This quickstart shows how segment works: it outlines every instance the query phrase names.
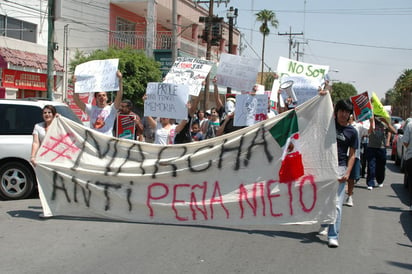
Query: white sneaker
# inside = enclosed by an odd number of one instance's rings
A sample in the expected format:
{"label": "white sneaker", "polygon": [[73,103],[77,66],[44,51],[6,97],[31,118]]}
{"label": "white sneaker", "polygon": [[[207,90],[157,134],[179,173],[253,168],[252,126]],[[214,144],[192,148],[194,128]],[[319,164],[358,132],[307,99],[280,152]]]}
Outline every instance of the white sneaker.
{"label": "white sneaker", "polygon": [[329,239],[328,242],[328,246],[332,248],[336,248],[340,245],[339,244],[337,239]]}
{"label": "white sneaker", "polygon": [[383,183],[377,185],[379,186],[377,187],[382,188],[383,187]]}
{"label": "white sneaker", "polygon": [[372,186],[368,186],[367,188],[368,190],[372,190],[374,188]]}
{"label": "white sneaker", "polygon": [[353,207],[353,200],[352,195],[350,196],[348,196],[344,204],[345,205],[349,207]]}
{"label": "white sneaker", "polygon": [[328,233],[328,229],[327,225],[326,227],[322,227],[322,225],[318,232],[318,235],[326,236]]}

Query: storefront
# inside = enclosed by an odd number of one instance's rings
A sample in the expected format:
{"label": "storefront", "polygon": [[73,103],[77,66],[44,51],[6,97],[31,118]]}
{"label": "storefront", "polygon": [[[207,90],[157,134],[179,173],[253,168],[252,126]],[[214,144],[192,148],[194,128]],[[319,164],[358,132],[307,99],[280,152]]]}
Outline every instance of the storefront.
{"label": "storefront", "polygon": [[[47,56],[39,54],[26,52],[18,50],[5,48],[0,48],[0,67],[1,73],[0,98],[14,99],[38,97],[47,98]],[[54,66],[55,72],[63,72],[63,68],[55,59]],[[56,84],[59,77],[54,76],[53,94],[55,94],[57,90]]]}

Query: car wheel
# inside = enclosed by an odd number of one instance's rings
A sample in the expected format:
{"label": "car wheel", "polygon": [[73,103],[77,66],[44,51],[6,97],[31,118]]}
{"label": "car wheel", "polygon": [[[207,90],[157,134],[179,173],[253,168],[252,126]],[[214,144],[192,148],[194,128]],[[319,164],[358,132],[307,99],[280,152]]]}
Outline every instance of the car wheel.
{"label": "car wheel", "polygon": [[0,197],[7,200],[12,200],[23,199],[29,197],[33,192],[35,188],[35,177],[31,169],[22,163],[18,162],[9,162],[0,167]]}

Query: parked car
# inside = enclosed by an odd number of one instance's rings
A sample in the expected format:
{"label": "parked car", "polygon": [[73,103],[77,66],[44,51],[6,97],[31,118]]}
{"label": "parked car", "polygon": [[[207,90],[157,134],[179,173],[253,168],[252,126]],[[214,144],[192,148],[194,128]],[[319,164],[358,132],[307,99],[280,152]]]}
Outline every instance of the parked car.
{"label": "parked car", "polygon": [[36,99],[24,100],[20,100],[0,99],[0,199],[11,200],[23,199],[31,196],[37,191],[37,181],[34,169],[30,161],[32,141],[32,134],[35,123],[43,121],[42,114],[42,109],[45,105],[50,104],[56,107],[57,112],[61,115],[79,123],[82,123],[79,119],[67,105],[59,102]]}

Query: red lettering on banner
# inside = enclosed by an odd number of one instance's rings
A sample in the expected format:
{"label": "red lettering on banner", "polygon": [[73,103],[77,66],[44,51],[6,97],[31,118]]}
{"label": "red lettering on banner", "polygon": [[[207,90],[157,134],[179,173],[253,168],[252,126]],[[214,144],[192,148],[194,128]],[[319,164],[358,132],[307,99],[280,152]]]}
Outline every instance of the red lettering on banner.
{"label": "red lettering on banner", "polygon": [[[317,201],[317,187],[315,183],[313,175],[307,175],[302,178],[300,183],[299,186],[299,190],[300,200],[299,198],[300,203],[302,206],[302,210],[305,212],[309,212],[313,210]],[[303,188],[305,184],[306,181],[309,181],[310,186],[312,186],[313,194],[313,200],[312,204],[308,209],[306,206],[303,200]]]}
{"label": "red lettering on banner", "polygon": [[[171,201],[171,208],[175,215],[175,219],[179,221],[186,221],[199,219],[198,215],[202,216],[204,220],[214,219],[215,215],[216,206],[220,206],[228,220],[231,214],[225,205],[224,197],[222,194],[219,182],[215,181],[210,197],[207,196],[208,190],[208,182],[205,181],[201,184],[175,184],[173,187],[168,184],[156,182],[148,186],[148,190],[146,203],[149,210],[149,216],[154,218],[155,214],[153,204],[157,201],[164,199]],[[240,215],[240,220],[246,217],[247,208],[251,209],[252,215],[256,217],[261,208],[261,216],[266,216],[266,200],[268,200],[270,209],[270,216],[277,218],[284,216],[285,212],[275,212],[275,199],[280,198],[277,202],[287,200],[290,216],[294,216],[293,199],[294,188],[299,196],[299,204],[302,211],[308,213],[314,209],[317,201],[317,188],[313,175],[308,175],[303,177],[299,182],[281,182],[278,180],[270,180],[266,182],[257,182],[247,186],[243,184],[239,184],[237,201],[239,205]],[[288,190],[286,195],[284,191],[278,191],[272,195],[272,189],[274,189],[276,184],[280,185],[286,185]],[[186,212],[189,207],[192,216],[183,216],[179,215],[178,204],[181,204],[181,210]],[[304,194],[310,191],[306,188],[310,188],[312,195],[306,195],[310,201],[303,201]],[[280,208],[285,209],[282,205]]]}
{"label": "red lettering on banner", "polygon": [[273,217],[279,217],[283,216],[283,213],[274,213],[273,211],[273,207],[272,198],[276,198],[280,196],[280,194],[271,194],[271,185],[274,184],[279,183],[279,181],[277,180],[269,180],[267,183],[267,196],[269,200],[270,208],[270,212]]}
{"label": "red lettering on banner", "polygon": [[[204,220],[208,220],[208,217],[207,210],[205,202],[206,198],[207,186],[207,181],[203,182],[203,185],[193,185],[192,188],[190,203],[190,208],[192,212],[192,216],[193,220],[197,220],[196,210],[200,211],[204,218]],[[198,206],[198,202],[196,198],[196,196],[194,192],[198,187],[201,190],[203,190],[201,199],[202,209]]]}
{"label": "red lettering on banner", "polygon": [[[246,188],[245,188],[243,184],[240,185],[239,190],[239,204],[241,212],[241,219],[244,218],[244,213],[243,200],[245,200],[252,210],[254,216],[258,215],[257,214],[257,196],[261,197],[263,207],[262,208],[262,216],[265,216],[265,211],[264,188],[263,183],[255,183],[253,184],[252,193],[252,202],[249,201],[248,196],[248,192]],[[258,189],[257,189],[259,187],[260,191],[259,195],[257,195]]]}
{"label": "red lettering on banner", "polygon": [[[151,206],[151,200],[159,200],[164,198],[168,196],[169,192],[169,190],[166,184],[160,183],[155,183],[148,186],[148,191],[146,204],[150,211],[149,216],[152,217],[154,216],[153,208]],[[156,197],[152,196],[152,189],[156,187],[163,188],[165,192],[164,194]]]}
{"label": "red lettering on banner", "polygon": [[183,221],[187,221],[188,219],[188,217],[180,217],[176,208],[176,203],[182,203],[183,205],[185,204],[185,200],[177,200],[176,195],[177,197],[177,189],[183,187],[190,187],[190,185],[188,184],[175,184],[173,188],[173,195],[172,208],[175,213],[175,218],[178,220]]}
{"label": "red lettering on banner", "polygon": [[[211,218],[212,220],[214,216],[213,205],[215,203],[220,203],[222,208],[225,210],[227,219],[229,219],[229,212],[225,206],[223,200],[220,188],[218,181],[216,181],[214,185],[214,188],[212,197],[210,201],[211,214]],[[218,198],[214,198],[217,196],[218,196]]]}

